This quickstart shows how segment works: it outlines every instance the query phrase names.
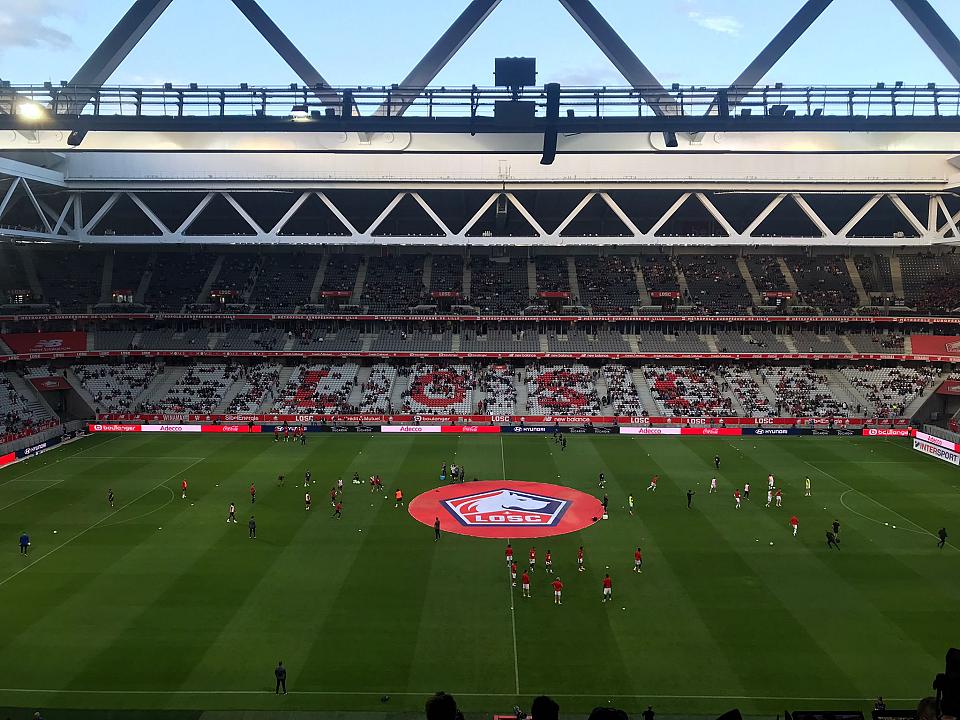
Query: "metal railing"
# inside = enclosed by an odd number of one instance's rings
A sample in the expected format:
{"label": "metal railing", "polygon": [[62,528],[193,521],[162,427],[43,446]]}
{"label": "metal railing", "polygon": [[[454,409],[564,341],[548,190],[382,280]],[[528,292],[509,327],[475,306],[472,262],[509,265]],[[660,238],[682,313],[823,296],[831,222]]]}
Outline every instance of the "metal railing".
{"label": "metal railing", "polygon": [[[142,86],[81,87],[64,84],[16,85],[0,80],[0,114],[48,113],[58,115],[141,117],[232,117],[263,118],[353,116],[444,118],[493,117],[497,103],[515,101],[526,102],[530,117],[546,117],[546,92],[541,88],[527,88],[514,92],[506,88],[429,88],[422,91],[398,86],[338,88],[291,85],[282,87],[216,86]],[[924,117],[960,117],[960,87],[877,85],[873,87],[857,86],[802,87],[777,85],[754,88],[681,87],[674,85],[665,97],[661,88],[571,87],[560,89],[560,116],[591,119],[653,117],[655,113],[645,96],[670,103],[670,115],[692,118],[705,116],[824,117]]]}

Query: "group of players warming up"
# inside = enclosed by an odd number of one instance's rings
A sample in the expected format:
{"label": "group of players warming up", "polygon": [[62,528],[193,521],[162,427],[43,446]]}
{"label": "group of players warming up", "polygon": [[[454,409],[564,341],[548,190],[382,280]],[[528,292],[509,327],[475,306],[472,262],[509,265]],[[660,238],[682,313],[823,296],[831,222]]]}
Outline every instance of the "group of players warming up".
{"label": "group of players warming up", "polygon": [[[520,574],[521,598],[531,598],[531,577],[535,570],[537,553],[535,546],[531,546],[528,552],[528,567]],[[549,582],[554,594],[554,604],[561,605],[564,584],[558,574],[554,574],[552,553],[548,548],[544,558],[545,571],[553,579]],[[505,550],[506,562],[510,572],[512,588],[517,586],[518,568],[515,560],[512,544],[508,543]],[[602,591],[602,602],[612,601],[612,580],[608,572],[601,581]],[[641,574],[643,561],[641,548],[637,547],[634,556],[634,571]],[[577,572],[584,572],[584,546],[580,545],[577,552]]]}

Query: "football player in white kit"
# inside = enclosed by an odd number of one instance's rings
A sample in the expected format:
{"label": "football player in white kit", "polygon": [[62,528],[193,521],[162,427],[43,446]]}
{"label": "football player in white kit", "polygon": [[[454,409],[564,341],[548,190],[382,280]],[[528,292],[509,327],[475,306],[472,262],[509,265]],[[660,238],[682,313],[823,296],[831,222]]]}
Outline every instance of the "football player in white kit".
{"label": "football player in white kit", "polygon": [[717,480],[714,476],[711,480],[709,493],[713,493],[717,491]]}

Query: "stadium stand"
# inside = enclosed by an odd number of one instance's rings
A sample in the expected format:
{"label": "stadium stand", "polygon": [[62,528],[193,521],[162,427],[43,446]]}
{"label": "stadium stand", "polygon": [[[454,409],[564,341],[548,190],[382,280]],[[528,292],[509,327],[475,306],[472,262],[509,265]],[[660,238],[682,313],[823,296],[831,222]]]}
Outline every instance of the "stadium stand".
{"label": "stadium stand", "polygon": [[261,261],[261,267],[251,294],[251,302],[257,310],[271,312],[294,312],[298,306],[310,303],[310,295],[320,263],[321,255],[313,253],[294,252],[290,253],[271,253],[264,256]]}
{"label": "stadium stand", "polygon": [[647,414],[643,407],[639,392],[635,384],[630,369],[620,364],[607,364],[602,366],[601,371],[606,387],[606,395],[602,400],[603,405],[612,407],[613,412],[617,415],[626,416],[643,416]]}
{"label": "stadium stand", "polygon": [[316,413],[349,411],[348,399],[357,379],[358,365],[351,363],[339,363],[330,365],[322,364],[297,366],[273,406],[273,411],[281,413]]}
{"label": "stadium stand", "polygon": [[730,255],[712,255],[677,255],[677,261],[681,268],[689,290],[689,302],[707,314],[718,314],[741,313],[752,304],[745,282],[737,266],[735,257]]}
{"label": "stadium stand", "polygon": [[423,329],[416,329],[409,332],[393,327],[391,327],[378,335],[374,341],[372,349],[376,351],[395,352],[448,352],[452,350],[452,331],[448,328],[436,333]]}
{"label": "stadium stand", "polygon": [[486,396],[477,403],[477,412],[493,415],[510,415],[515,413],[518,396],[517,388],[514,382],[514,371],[509,365],[491,365],[481,370],[477,378],[477,389]]}
{"label": "stadium stand", "polygon": [[840,370],[872,405],[871,411],[874,416],[884,418],[903,416],[905,408],[940,376],[940,370],[934,368],[878,367],[869,365],[855,368],[850,367]]}
{"label": "stadium stand", "polygon": [[470,262],[471,276],[471,286],[470,299],[486,313],[519,313],[529,304],[530,300],[526,261],[514,258],[505,258],[499,259],[480,257],[473,257]]}
{"label": "stadium stand", "polygon": [[463,293],[463,275],[464,265],[463,258],[458,255],[446,255],[438,254],[433,256],[430,281],[430,292],[435,293],[456,293],[458,297]]}
{"label": "stadium stand", "polygon": [[663,415],[678,417],[716,417],[733,415],[733,406],[731,398],[722,393],[719,381],[709,370],[680,366],[648,366],[642,371],[659,409]]}
{"label": "stadium stand", "polygon": [[799,290],[798,303],[818,308],[825,314],[842,314],[851,311],[857,304],[857,296],[842,258],[834,256],[818,256],[810,257],[790,256],[787,261]]}
{"label": "stadium stand", "polygon": [[775,391],[775,414],[782,416],[848,417],[852,410],[846,403],[838,399],[831,393],[829,380],[826,375],[808,365],[791,367],[768,366],[760,369],[761,378]]}
{"label": "stadium stand", "polygon": [[103,363],[78,363],[71,366],[72,371],[96,402],[98,412],[123,412],[136,407],[150,384],[164,370],[164,363],[160,361],[147,362]]}
{"label": "stadium stand", "polygon": [[790,289],[780,265],[780,257],[769,255],[759,255],[747,254],[744,258],[752,279],[761,295],[766,292],[788,292]]}
{"label": "stadium stand", "polygon": [[773,408],[769,397],[765,393],[754,373],[747,369],[741,367],[727,366],[716,367],[716,373],[721,379],[721,388],[732,394],[743,413],[749,416],[760,418],[765,418],[773,415]]}
{"label": "stadium stand", "polygon": [[398,374],[396,368],[383,362],[373,366],[368,377],[360,386],[361,392],[360,401],[356,408],[358,412],[375,414],[392,412],[391,396]]}
{"label": "stadium stand", "polygon": [[533,329],[508,329],[497,324],[464,329],[461,335],[460,350],[466,352],[490,352],[503,353],[526,352],[536,352],[540,350],[539,337],[537,332]]}
{"label": "stadium stand", "polygon": [[17,390],[5,374],[0,373],[0,442],[6,442],[20,436],[26,435],[48,426],[56,422],[37,400],[29,397]]}
{"label": "stadium stand", "polygon": [[170,386],[158,396],[143,401],[139,409],[144,412],[159,413],[183,413],[206,414],[214,412],[222,402],[230,387],[243,377],[243,371],[239,366],[220,363],[197,363],[187,367],[181,376]]}
{"label": "stadium stand", "polygon": [[527,395],[526,412],[539,415],[582,415],[599,414],[600,402],[591,370],[583,364],[563,365],[538,365],[527,367],[525,374]]}
{"label": "stadium stand", "polygon": [[400,255],[368,258],[365,281],[360,301],[370,312],[403,314],[409,312],[412,307],[426,300],[422,277],[423,273],[424,257],[420,255]]}
{"label": "stadium stand", "polygon": [[239,389],[227,407],[226,413],[255,413],[262,407],[273,401],[278,387],[283,365],[276,363],[259,363],[249,367],[241,367],[241,376],[238,380]]}
{"label": "stadium stand", "polygon": [[55,311],[87,312],[89,306],[97,301],[100,291],[103,263],[103,253],[86,249],[52,249],[39,247],[33,249],[33,261],[43,292],[43,300],[50,304]]}
{"label": "stadium stand", "polygon": [[402,407],[405,412],[422,413],[439,413],[467,414],[472,413],[474,377],[470,366],[457,364],[448,366],[429,364],[416,364],[408,369],[403,367],[400,372],[408,378],[407,388],[401,392]]}
{"label": "stadium stand", "polygon": [[605,257],[583,256],[576,256],[576,266],[581,302],[591,307],[595,314],[630,314],[640,303],[634,268],[630,258],[621,256]]}
{"label": "stadium stand", "polygon": [[147,290],[145,302],[155,311],[180,312],[185,306],[195,304],[199,291],[203,288],[217,259],[216,254],[201,252],[168,252],[158,254],[157,260],[152,269],[150,283]]}

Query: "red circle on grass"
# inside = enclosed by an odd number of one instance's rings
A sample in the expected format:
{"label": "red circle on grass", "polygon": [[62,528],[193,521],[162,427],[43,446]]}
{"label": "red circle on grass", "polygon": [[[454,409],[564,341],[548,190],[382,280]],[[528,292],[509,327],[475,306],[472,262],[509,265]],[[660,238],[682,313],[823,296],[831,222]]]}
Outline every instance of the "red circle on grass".
{"label": "red circle on grass", "polygon": [[409,505],[409,513],[421,523],[432,527],[439,517],[442,531],[477,537],[508,539],[545,537],[575,532],[591,525],[601,517],[603,510],[601,502],[589,494],[567,487],[551,484],[510,480],[472,482],[448,485],[430,490],[414,498]]}

